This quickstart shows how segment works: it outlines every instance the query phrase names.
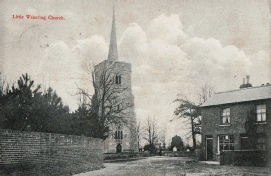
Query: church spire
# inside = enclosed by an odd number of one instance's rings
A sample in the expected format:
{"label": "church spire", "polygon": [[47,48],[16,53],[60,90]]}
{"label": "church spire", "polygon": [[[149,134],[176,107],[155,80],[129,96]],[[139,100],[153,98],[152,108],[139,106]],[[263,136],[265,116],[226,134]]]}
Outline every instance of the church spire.
{"label": "church spire", "polygon": [[116,33],[115,18],[115,10],[113,6],[113,12],[112,25],[111,34],[110,41],[109,50],[108,57],[107,59],[111,61],[118,60],[118,55],[117,44]]}

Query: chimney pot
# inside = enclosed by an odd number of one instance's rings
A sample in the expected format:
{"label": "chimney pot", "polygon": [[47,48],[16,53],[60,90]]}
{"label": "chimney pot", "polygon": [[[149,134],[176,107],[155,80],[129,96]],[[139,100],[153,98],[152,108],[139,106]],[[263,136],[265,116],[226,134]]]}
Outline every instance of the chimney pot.
{"label": "chimney pot", "polygon": [[250,76],[248,75],[246,76],[247,80],[247,84],[249,84],[249,80]]}

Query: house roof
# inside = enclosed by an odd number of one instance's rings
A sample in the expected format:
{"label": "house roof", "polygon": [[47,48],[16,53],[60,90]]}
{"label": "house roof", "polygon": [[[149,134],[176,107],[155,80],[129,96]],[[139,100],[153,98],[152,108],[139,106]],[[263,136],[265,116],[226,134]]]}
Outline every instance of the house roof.
{"label": "house roof", "polygon": [[250,101],[267,99],[271,99],[271,85],[267,84],[269,85],[258,86],[260,87],[254,87],[244,88],[236,90],[229,91],[216,93],[209,99],[202,104],[201,107],[205,107],[218,105],[227,104],[233,103]]}

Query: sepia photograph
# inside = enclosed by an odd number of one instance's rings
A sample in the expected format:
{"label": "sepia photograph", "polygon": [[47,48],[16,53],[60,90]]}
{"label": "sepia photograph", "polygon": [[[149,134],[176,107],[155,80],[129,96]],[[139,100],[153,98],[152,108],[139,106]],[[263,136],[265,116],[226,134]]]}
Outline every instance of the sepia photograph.
{"label": "sepia photograph", "polygon": [[130,175],[145,176],[203,175],[238,176],[252,175],[267,176],[271,175],[271,110],[271,60],[270,56],[271,22],[271,0],[122,0],[23,0],[0,0],[0,175],[7,176],[27,175],[122,176]]}

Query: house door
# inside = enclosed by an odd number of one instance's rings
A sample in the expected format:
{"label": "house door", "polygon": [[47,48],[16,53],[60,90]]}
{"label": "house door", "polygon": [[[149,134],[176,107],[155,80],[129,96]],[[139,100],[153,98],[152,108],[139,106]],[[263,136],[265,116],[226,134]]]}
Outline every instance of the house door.
{"label": "house door", "polygon": [[206,138],[206,159],[209,160],[213,160],[213,138]]}
{"label": "house door", "polygon": [[122,152],[122,148],[121,144],[118,144],[116,147],[116,151],[117,153],[121,153]]}

